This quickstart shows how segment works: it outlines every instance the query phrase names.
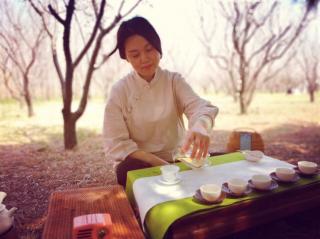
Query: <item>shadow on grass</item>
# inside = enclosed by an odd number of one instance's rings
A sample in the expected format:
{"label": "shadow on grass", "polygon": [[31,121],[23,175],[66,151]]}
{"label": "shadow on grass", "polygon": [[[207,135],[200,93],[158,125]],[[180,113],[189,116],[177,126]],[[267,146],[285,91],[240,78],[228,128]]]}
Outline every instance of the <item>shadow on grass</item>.
{"label": "shadow on grass", "polygon": [[262,134],[266,147],[265,153],[270,156],[276,157],[282,160],[287,161],[291,163],[295,163],[301,160],[308,160],[320,163],[320,125],[314,124],[305,124],[287,124],[281,125],[271,129],[263,131]]}

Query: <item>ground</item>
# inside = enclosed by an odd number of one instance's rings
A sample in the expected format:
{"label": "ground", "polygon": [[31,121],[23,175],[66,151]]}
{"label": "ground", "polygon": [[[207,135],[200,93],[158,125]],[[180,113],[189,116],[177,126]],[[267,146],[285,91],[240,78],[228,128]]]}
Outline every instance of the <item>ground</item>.
{"label": "ground", "polygon": [[[4,202],[9,208],[15,206],[19,208],[15,217],[16,227],[21,237],[30,239],[40,238],[45,220],[49,197],[51,192],[64,189],[115,184],[115,176],[113,170],[113,163],[105,159],[102,146],[102,138],[99,127],[95,129],[80,124],[79,131],[79,142],[78,147],[71,151],[65,151],[63,148],[58,116],[44,119],[44,115],[49,114],[42,108],[51,109],[48,104],[38,103],[38,118],[27,119],[19,114],[0,112],[0,176],[0,191],[6,191],[8,195]],[[222,96],[216,103],[220,109],[220,114],[213,132],[211,148],[212,151],[225,151],[229,136],[233,129],[240,127],[250,127],[261,133],[265,146],[265,154],[292,163],[302,160],[314,161],[320,164],[320,109],[319,104],[309,104],[305,98],[299,97],[287,99],[283,96],[275,96],[279,98],[268,100],[262,100],[261,104],[252,105],[250,115],[242,116],[237,114],[236,106],[230,102],[223,104]],[[311,220],[310,212],[306,212],[304,217],[297,216],[292,219],[283,220],[247,231],[232,237],[233,238],[320,238],[320,220]],[[103,118],[101,111],[104,107],[99,103],[100,112],[87,109],[92,118],[83,119],[90,124],[97,117]],[[261,96],[261,100],[271,97]],[[279,104],[279,99],[285,102]]]}

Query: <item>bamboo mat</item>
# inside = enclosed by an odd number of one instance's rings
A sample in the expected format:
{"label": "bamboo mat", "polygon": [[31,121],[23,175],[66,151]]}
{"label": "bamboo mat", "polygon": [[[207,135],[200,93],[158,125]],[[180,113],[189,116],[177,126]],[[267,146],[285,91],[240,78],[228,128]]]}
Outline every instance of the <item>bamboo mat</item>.
{"label": "bamboo mat", "polygon": [[112,239],[121,238],[125,239],[130,238],[144,238],[143,234],[135,217],[125,193],[121,186],[113,185],[111,186],[90,188],[76,189],[71,190],[54,192],[51,196],[49,202],[48,214],[42,237],[44,239],[71,239],[72,235],[73,217],[81,215],[95,213],[110,213],[113,224],[112,229]]}

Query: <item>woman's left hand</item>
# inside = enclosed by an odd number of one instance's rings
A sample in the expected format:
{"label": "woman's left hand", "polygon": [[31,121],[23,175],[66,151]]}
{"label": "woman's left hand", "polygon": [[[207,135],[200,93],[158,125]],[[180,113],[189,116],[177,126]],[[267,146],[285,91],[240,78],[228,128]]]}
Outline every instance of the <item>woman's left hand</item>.
{"label": "woman's left hand", "polygon": [[191,158],[195,158],[199,160],[203,157],[207,157],[209,145],[210,143],[210,138],[208,133],[206,129],[201,125],[195,125],[192,129],[187,132],[186,137],[184,142],[185,142],[182,147],[182,152],[187,152],[190,148],[192,144],[192,149]]}

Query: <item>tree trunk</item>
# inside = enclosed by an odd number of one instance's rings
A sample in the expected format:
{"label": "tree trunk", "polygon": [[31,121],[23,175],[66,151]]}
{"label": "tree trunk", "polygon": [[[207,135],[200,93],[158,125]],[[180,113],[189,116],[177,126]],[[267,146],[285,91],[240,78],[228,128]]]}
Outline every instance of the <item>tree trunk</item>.
{"label": "tree trunk", "polygon": [[244,63],[243,56],[241,56],[239,60],[240,62],[239,66],[240,78],[241,84],[239,94],[240,112],[242,115],[247,113],[247,106],[245,97],[246,95],[246,89],[247,81],[246,68]]}
{"label": "tree trunk", "polygon": [[34,112],[32,102],[29,95],[28,97],[26,96],[25,98],[27,106],[28,112],[28,117],[30,117],[34,116]]}
{"label": "tree trunk", "polygon": [[314,101],[314,97],[315,99],[314,94],[314,90],[310,90],[309,93],[310,102],[313,103]]}
{"label": "tree trunk", "polygon": [[30,117],[34,116],[33,106],[31,97],[29,89],[29,80],[25,75],[24,77],[24,98],[27,106],[28,112],[28,116]]}
{"label": "tree trunk", "polygon": [[242,115],[247,113],[247,106],[245,102],[244,92],[241,92],[241,90],[239,96],[240,110],[240,114],[242,114]]}
{"label": "tree trunk", "polygon": [[76,122],[77,120],[72,113],[67,113],[63,112],[64,124],[64,143],[65,149],[73,149],[77,144],[76,124]]}

